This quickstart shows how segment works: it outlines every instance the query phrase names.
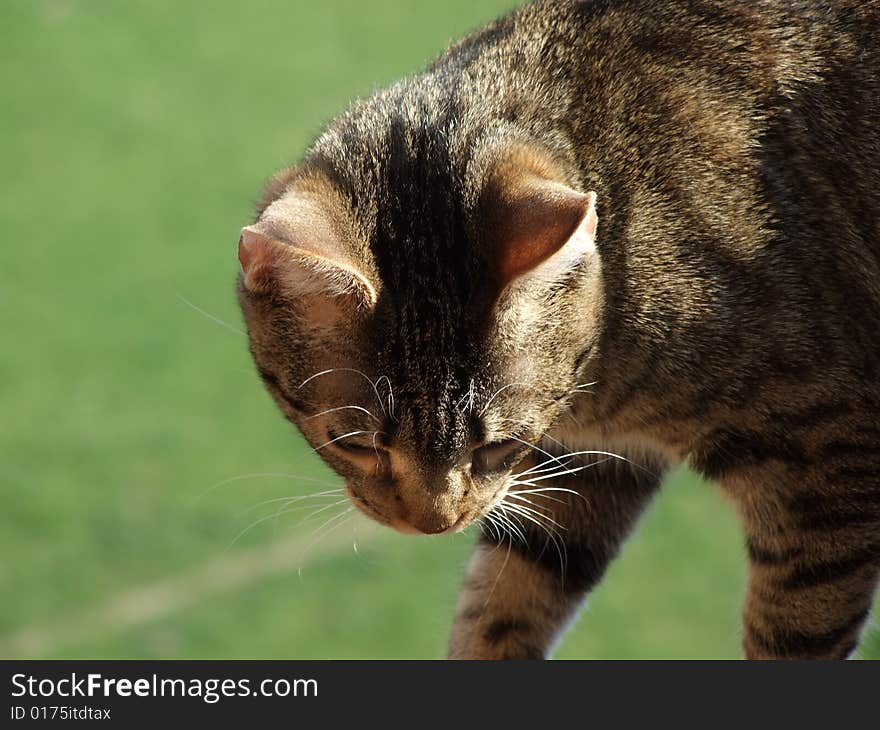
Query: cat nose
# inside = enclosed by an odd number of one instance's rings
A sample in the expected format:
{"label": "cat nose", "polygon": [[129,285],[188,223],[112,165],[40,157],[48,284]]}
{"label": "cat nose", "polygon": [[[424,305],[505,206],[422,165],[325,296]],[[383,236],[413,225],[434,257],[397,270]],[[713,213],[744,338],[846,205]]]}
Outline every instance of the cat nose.
{"label": "cat nose", "polygon": [[443,505],[435,503],[430,507],[424,506],[420,508],[414,505],[409,509],[404,508],[399,516],[411,527],[418,532],[427,535],[433,535],[454,532],[466,525],[472,512],[468,503],[457,500],[450,501]]}
{"label": "cat nose", "polygon": [[428,535],[435,534],[440,534],[445,532],[452,526],[441,526],[436,526],[421,528],[420,531],[421,532]]}
{"label": "cat nose", "polygon": [[400,521],[405,523],[414,530],[421,534],[432,535],[440,534],[454,530],[461,522],[466,512],[465,505],[455,498],[450,496],[438,499],[426,499],[408,495],[409,499],[404,499],[398,506],[397,516]]}
{"label": "cat nose", "polygon": [[417,523],[413,525],[420,533],[428,535],[433,535],[453,532],[466,520],[467,514],[456,515],[432,522],[426,522],[421,524]]}
{"label": "cat nose", "polygon": [[463,516],[471,511],[473,500],[468,479],[462,474],[447,470],[422,469],[398,472],[396,481],[389,483],[385,493],[387,499],[393,492],[394,500],[388,499],[392,521],[402,531],[433,535],[450,532],[463,524]]}
{"label": "cat nose", "polygon": [[458,515],[440,514],[433,514],[424,512],[416,513],[410,511],[402,517],[405,522],[419,533],[427,535],[441,534],[451,529],[458,519]]}

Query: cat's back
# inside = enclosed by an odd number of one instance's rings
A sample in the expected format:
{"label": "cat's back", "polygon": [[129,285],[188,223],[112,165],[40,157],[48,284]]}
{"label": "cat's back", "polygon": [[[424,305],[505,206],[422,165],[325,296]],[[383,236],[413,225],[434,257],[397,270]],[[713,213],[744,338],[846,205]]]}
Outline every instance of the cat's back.
{"label": "cat's back", "polygon": [[584,0],[580,2],[539,2],[525,7],[453,46],[431,69],[444,78],[460,73],[475,82],[481,107],[535,130],[551,118],[553,126],[565,128],[581,167],[584,186],[599,191],[603,236],[625,252],[631,274],[634,259],[646,258],[645,284],[676,276],[655,263],[690,261],[750,311],[736,315],[752,319],[757,336],[768,331],[766,319],[784,305],[805,342],[816,325],[848,348],[876,362],[880,346],[880,2],[849,0],[767,0],[687,2],[683,0]]}
{"label": "cat's back", "polygon": [[[880,321],[880,1],[838,0],[748,0],[743,3],[628,0],[586,0],[579,2],[540,2],[523,10],[515,25],[526,41],[508,40],[508,58],[531,57],[535,67],[546,66],[549,83],[563,86],[571,105],[567,115],[585,170],[610,166],[631,192],[650,200],[656,191],[686,199],[696,225],[712,218],[722,223],[706,233],[737,256],[753,255],[812,292],[836,289],[834,313],[852,312],[854,304],[875,334]],[[754,231],[740,236],[723,236],[723,230],[747,229],[742,220],[751,215]],[[509,24],[494,31],[497,39],[517,33]]]}
{"label": "cat's back", "polygon": [[[696,257],[702,249],[714,260],[752,262],[760,280],[752,284],[786,291],[808,317],[815,315],[814,290],[854,291],[868,321],[880,321],[880,125],[880,1],[707,0],[697,3],[680,0],[543,0],[523,7],[459,41],[421,73],[352,108],[325,139],[376,139],[360,148],[388,147],[387,137],[405,129],[400,147],[439,153],[412,164],[414,180],[429,179],[424,170],[463,177],[486,130],[512,126],[577,163],[581,187],[598,191],[603,240],[631,261],[649,246],[651,262]],[[362,167],[383,162],[349,149],[345,165],[326,143],[326,156],[353,182],[349,187],[363,191]],[[842,321],[848,306],[840,294],[828,294],[826,310]],[[713,271],[723,286],[737,286],[732,272]],[[427,137],[419,147],[411,139]]]}

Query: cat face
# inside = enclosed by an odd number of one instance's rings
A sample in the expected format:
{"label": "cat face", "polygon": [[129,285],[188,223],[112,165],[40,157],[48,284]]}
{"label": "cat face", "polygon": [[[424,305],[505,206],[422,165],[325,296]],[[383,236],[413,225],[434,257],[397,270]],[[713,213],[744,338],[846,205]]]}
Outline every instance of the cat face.
{"label": "cat face", "polygon": [[579,193],[511,154],[489,174],[470,212],[460,205],[431,206],[438,215],[397,217],[394,226],[378,217],[366,226],[331,181],[320,174],[301,175],[264,209],[257,223],[244,229],[239,244],[239,295],[258,371],[278,405],[327,463],[345,478],[348,496],[363,513],[400,531],[429,534],[460,530],[492,509],[518,481],[538,478],[541,463],[550,458],[535,445],[568,409],[598,332],[601,304],[600,267],[594,244],[596,228],[595,195]]}

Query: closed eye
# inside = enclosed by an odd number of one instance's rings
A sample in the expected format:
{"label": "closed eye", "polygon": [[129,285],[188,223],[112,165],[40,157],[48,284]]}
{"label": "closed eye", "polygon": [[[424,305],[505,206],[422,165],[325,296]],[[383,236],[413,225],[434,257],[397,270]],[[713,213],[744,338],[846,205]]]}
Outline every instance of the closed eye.
{"label": "closed eye", "polygon": [[524,448],[523,444],[517,439],[506,439],[486,444],[475,449],[472,453],[471,473],[475,475],[485,475],[506,470],[512,465],[518,452]]}
{"label": "closed eye", "polygon": [[325,445],[327,446],[332,445],[341,450],[353,453],[362,453],[373,450],[373,444],[372,437],[377,434],[371,431],[359,430],[346,433],[338,433],[331,430],[327,431],[328,440]]}
{"label": "closed eye", "polygon": [[356,454],[364,454],[373,452],[374,448],[371,444],[367,444],[345,438],[333,443],[341,450]]}
{"label": "closed eye", "polygon": [[332,444],[334,447],[355,457],[369,457],[373,459],[378,459],[380,463],[385,464],[388,459],[388,452],[384,445],[384,432],[368,431],[357,431],[337,435],[332,430],[328,432],[329,441],[325,445]]}

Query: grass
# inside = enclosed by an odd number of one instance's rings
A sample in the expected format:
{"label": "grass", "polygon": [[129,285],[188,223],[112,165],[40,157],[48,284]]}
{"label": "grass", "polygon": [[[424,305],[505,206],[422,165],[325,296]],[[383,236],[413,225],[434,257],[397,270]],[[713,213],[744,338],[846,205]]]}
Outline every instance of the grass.
{"label": "grass", "polygon": [[[4,162],[0,216],[6,239],[0,278],[0,315],[6,343],[0,363],[0,554],[0,656],[113,657],[440,657],[459,579],[473,536],[414,539],[378,532],[361,523],[341,528],[302,555],[310,535],[292,514],[264,521],[232,544],[247,524],[271,513],[271,505],[249,510],[262,500],[314,491],[332,477],[275,411],[252,372],[233,294],[236,236],[264,179],[274,169],[296,158],[319,128],[351,98],[417,68],[455,36],[506,9],[509,3],[371,1],[182,3],[97,0],[7,0],[0,13],[0,157]],[[673,478],[559,652],[562,657],[732,657],[738,654],[738,616],[744,576],[743,550],[731,512],[712,487],[683,471]],[[288,563],[269,558],[295,536]],[[880,638],[868,639],[865,654],[880,658]],[[232,331],[198,312],[188,302],[231,325]]]}

